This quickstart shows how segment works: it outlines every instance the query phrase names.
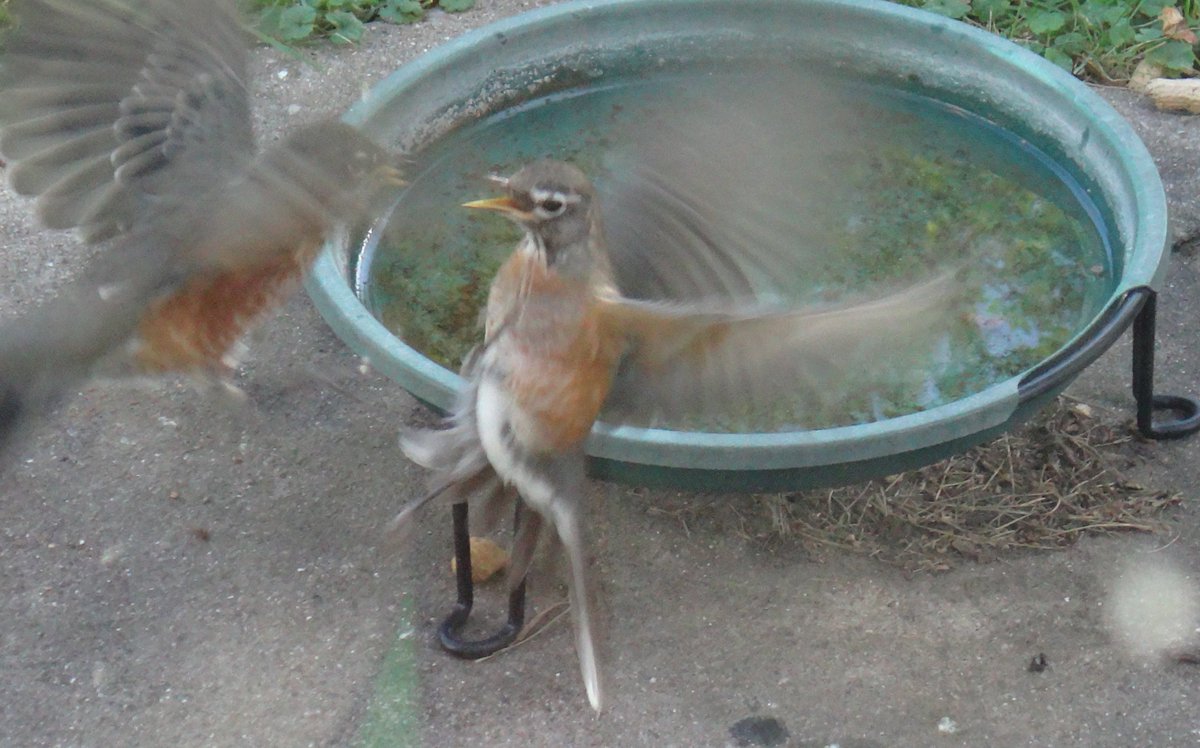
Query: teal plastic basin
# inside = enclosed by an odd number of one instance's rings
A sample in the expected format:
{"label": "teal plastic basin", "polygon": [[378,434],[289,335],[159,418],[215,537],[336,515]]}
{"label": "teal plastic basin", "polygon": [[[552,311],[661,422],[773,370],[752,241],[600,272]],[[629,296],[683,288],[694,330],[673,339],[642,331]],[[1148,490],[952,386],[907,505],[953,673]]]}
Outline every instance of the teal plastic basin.
{"label": "teal plastic basin", "polygon": [[[520,15],[466,35],[397,70],[344,116],[384,142],[409,150],[419,149],[455,127],[577,82],[590,85],[612,72],[651,71],[663,60],[684,64],[772,57],[829,66],[873,82],[894,85],[973,111],[1039,147],[1082,184],[1095,204],[1113,247],[1117,279],[1106,307],[1063,348],[1030,370],[969,397],[925,411],[861,425],[781,433],[724,434],[596,425],[587,445],[593,476],[633,483],[728,491],[786,490],[854,482],[927,464],[1000,434],[1039,409],[1123,332],[1150,290],[1160,285],[1166,244],[1166,204],[1161,182],[1146,149],[1126,122],[1098,96],[1061,69],[1001,38],[937,15],[883,2],[832,0],[610,0],[606,2],[572,2]],[[357,249],[348,231],[328,244],[306,286],[325,320],[349,346],[422,401],[446,410],[463,383],[459,377],[406,345],[370,314],[353,292],[352,270]]]}

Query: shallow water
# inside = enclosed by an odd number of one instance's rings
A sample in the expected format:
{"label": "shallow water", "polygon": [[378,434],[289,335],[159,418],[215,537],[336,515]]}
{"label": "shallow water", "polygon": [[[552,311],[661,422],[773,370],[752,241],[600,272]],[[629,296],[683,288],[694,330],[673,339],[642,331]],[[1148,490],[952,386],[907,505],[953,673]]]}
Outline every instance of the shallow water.
{"label": "shallow water", "polygon": [[[835,81],[791,92],[777,80],[771,84],[770,117],[787,126],[773,128],[768,158],[738,174],[728,193],[747,221],[735,230],[753,234],[756,241],[788,241],[795,249],[797,271],[775,279],[767,292],[804,301],[839,299],[912,279],[934,268],[953,266],[965,277],[971,296],[925,357],[930,363],[914,380],[882,367],[847,385],[845,395],[818,406],[784,405],[767,414],[736,414],[673,426],[714,430],[765,430],[836,425],[887,418],[953,401],[1031,368],[1072,338],[1102,307],[1115,283],[1112,253],[1083,190],[1033,146],[978,117],[912,93]],[[662,143],[662,129],[748,89],[762,90],[762,77],[698,74],[629,81],[544,97],[457,130],[413,158],[409,183],[384,225],[370,235],[356,271],[358,293],[371,312],[416,349],[453,370],[481,336],[477,320],[493,273],[518,241],[517,229],[494,215],[479,215],[458,206],[493,192],[483,177],[489,173],[510,174],[527,161],[546,156],[573,161],[592,177],[603,200],[649,139]],[[770,171],[769,193],[754,195],[767,215],[784,218],[750,221],[740,182]],[[788,183],[780,183],[778,164],[802,164]],[[611,233],[619,234],[620,216],[605,212]],[[730,133],[744,147],[744,132]],[[746,111],[747,99],[732,105]]]}

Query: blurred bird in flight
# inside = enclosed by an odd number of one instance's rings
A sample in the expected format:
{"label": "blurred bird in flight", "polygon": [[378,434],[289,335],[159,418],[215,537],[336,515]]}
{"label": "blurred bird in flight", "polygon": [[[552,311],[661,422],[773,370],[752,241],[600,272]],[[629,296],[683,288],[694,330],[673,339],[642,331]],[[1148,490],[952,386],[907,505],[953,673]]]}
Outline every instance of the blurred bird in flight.
{"label": "blurred bird in flight", "polygon": [[247,51],[243,28],[230,0],[15,0],[10,9],[20,25],[7,41],[0,71],[0,154],[7,163],[7,182],[17,194],[36,196],[36,215],[47,228],[76,230],[83,243],[110,242],[77,278],[61,292],[0,325],[0,444],[28,417],[42,412],[101,364],[132,375],[180,372],[225,381],[236,362],[235,350],[244,332],[295,289],[333,225],[354,219],[384,185],[398,183],[397,160],[357,130],[332,119],[299,128],[262,152],[256,151],[247,86]]}

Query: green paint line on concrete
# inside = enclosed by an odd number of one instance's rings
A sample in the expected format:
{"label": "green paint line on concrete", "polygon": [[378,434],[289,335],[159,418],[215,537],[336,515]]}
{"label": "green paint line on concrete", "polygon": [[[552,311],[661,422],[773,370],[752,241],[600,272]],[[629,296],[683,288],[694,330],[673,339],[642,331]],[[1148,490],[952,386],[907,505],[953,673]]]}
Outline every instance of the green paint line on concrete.
{"label": "green paint line on concrete", "polygon": [[418,701],[419,697],[418,680],[415,658],[415,642],[416,632],[412,624],[413,606],[411,597],[405,595],[401,604],[400,624],[393,645],[385,656],[376,681],[375,690],[364,721],[353,744],[357,748],[415,748],[421,745]]}

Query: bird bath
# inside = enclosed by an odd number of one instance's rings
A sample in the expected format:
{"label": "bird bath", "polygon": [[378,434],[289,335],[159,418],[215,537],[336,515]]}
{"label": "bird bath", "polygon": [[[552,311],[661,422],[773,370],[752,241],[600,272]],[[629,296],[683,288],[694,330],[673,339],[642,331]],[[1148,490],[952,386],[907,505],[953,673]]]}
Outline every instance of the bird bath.
{"label": "bird bath", "polygon": [[[1022,347],[1038,356],[994,368],[995,376],[948,399],[929,398],[918,410],[836,425],[737,433],[597,424],[588,445],[593,476],[635,483],[730,491],[784,490],[847,483],[924,465],[1000,434],[1034,413],[1112,343],[1135,319],[1134,380],[1139,426],[1147,435],[1180,436],[1198,426],[1195,400],[1152,395],[1155,290],[1162,281],[1166,235],[1166,202],[1153,162],[1132,130],[1104,101],[1057,67],[997,37],[942,17],[882,2],[822,0],[616,0],[568,3],[525,14],[471,33],[407,65],[380,84],[345,117],[382,141],[414,154],[413,185],[394,209],[395,214],[430,212],[439,195],[450,212],[463,200],[483,195],[483,186],[465,178],[543,155],[574,156],[594,175],[603,196],[604,153],[612,141],[588,127],[565,124],[572,118],[635,118],[645,85],[690,87],[712,72],[731,71],[752,81],[757,69],[799,69],[859,88],[862,98],[887,100],[886,109],[918,121],[929,140],[946,144],[957,129],[960,148],[985,173],[1018,163],[1006,201],[1053,204],[1057,222],[1079,240],[1080,254],[1065,261],[1062,273],[1084,278],[1073,291],[1068,328]],[[352,348],[423,401],[446,410],[460,387],[452,345],[440,351],[450,369],[402,341],[379,320],[389,318],[384,248],[392,212],[370,225],[350,229],[328,246],[307,286],[324,318]],[[408,283],[401,295],[429,294],[459,304],[464,283],[447,292],[419,263],[397,270]],[[513,247],[513,237],[473,235],[463,223],[448,232],[469,241],[450,254],[487,244],[503,254]],[[464,285],[478,297],[491,279],[482,272]],[[1152,420],[1154,408],[1184,414],[1180,421]],[[410,244],[433,240],[408,232]],[[474,305],[458,314],[472,319]]]}

